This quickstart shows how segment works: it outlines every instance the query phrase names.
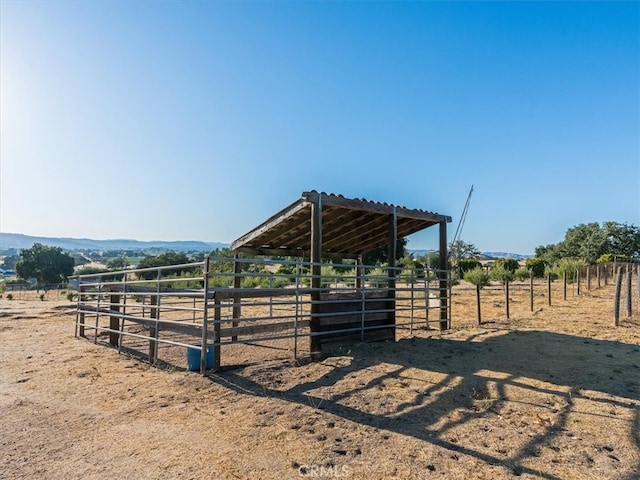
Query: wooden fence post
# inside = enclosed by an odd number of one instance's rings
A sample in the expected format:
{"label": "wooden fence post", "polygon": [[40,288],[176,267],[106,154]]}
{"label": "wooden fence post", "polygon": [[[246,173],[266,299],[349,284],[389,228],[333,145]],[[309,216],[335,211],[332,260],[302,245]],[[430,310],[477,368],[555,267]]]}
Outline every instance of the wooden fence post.
{"label": "wooden fence post", "polygon": [[110,345],[115,347],[119,345],[120,327],[120,318],[118,314],[120,310],[120,294],[112,294],[110,297],[110,302],[109,309],[112,314],[110,317],[110,326],[109,339]]}
{"label": "wooden fence post", "polygon": [[626,301],[627,311],[627,316],[629,319],[632,315],[632,274],[631,269],[627,269],[626,279],[627,283],[626,284],[626,295],[627,303]]}
{"label": "wooden fence post", "polygon": [[477,307],[478,326],[479,325],[481,325],[481,304],[480,289],[480,285],[476,284]]}
{"label": "wooden fence post", "polygon": [[549,306],[552,304],[551,295],[551,284],[552,280],[551,279],[551,275],[549,275],[547,276],[548,296],[548,304]]}
{"label": "wooden fence post", "polygon": [[158,335],[158,331],[159,327],[157,320],[159,319],[159,310],[158,306],[159,300],[159,295],[155,294],[150,294],[150,318],[156,320],[155,324],[150,324],[149,331],[149,351],[148,355],[150,364],[155,364],[157,357],[157,343],[156,339]]}
{"label": "wooden fence post", "polygon": [[531,270],[530,273],[530,309],[532,313],[534,310],[534,279],[533,270]]}
{"label": "wooden fence post", "polygon": [[581,278],[580,271],[581,273],[581,268],[577,268],[575,273],[576,277],[577,289],[577,295],[580,296],[581,292]]}
{"label": "wooden fence post", "polygon": [[614,301],[614,325],[619,327],[620,305],[620,299],[622,279],[622,274],[620,271],[616,276],[615,292]]}
{"label": "wooden fence post", "polygon": [[[234,254],[234,271],[233,288],[238,290],[241,286],[241,279],[242,265],[240,259],[239,254]],[[237,327],[239,324],[238,320],[241,316],[241,297],[238,295],[233,295],[233,302],[232,315],[234,320],[232,323],[232,327]],[[232,341],[238,341],[238,336],[233,334]],[[270,306],[272,303],[270,301]]]}
{"label": "wooden fence post", "polygon": [[567,274],[566,269],[563,273],[563,300],[567,301]]}
{"label": "wooden fence post", "polygon": [[505,294],[506,300],[505,298],[506,304],[506,315],[508,321],[510,319],[510,315],[509,292],[509,282],[507,279],[505,282]]}
{"label": "wooden fence post", "polygon": [[[85,313],[81,312],[79,315],[79,337],[85,337]],[[78,301],[78,307],[84,303],[85,299],[85,294],[86,286],[79,284]]]}

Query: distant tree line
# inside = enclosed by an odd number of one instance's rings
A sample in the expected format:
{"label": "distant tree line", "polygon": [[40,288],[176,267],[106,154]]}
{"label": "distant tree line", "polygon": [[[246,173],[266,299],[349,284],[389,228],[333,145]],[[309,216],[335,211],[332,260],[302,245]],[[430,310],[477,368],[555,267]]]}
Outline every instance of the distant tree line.
{"label": "distant tree line", "polygon": [[[524,266],[514,259],[497,259],[488,271],[483,268],[479,260],[480,252],[473,244],[459,240],[450,246],[448,264],[458,278],[467,278],[475,284],[482,284],[492,280],[504,282],[514,279],[526,279],[531,274],[537,277],[551,275],[555,278],[568,272],[570,282],[577,269],[584,265],[616,261],[624,262],[640,261],[640,229],[633,224],[611,222],[597,223],[593,222],[569,228],[561,242],[535,248],[535,257],[527,259]],[[89,254],[66,253],[59,247],[51,247],[36,243],[30,248],[21,250],[19,255],[10,255],[4,258],[4,268],[14,268],[20,280],[33,279],[39,284],[65,283],[76,265],[83,265],[92,258]],[[205,257],[204,253],[185,254],[170,251],[155,255],[142,256],[137,263],[137,268],[153,268],[172,265],[179,265],[202,261]],[[406,239],[398,239],[396,247],[396,264],[401,269],[422,268],[427,267],[438,268],[440,264],[439,253],[433,252],[423,256],[415,257],[406,250]],[[84,274],[126,270],[130,265],[129,256],[136,253],[129,251],[116,251],[109,253],[106,268],[85,267],[74,273]],[[233,262],[229,261],[233,254],[230,248],[219,248],[211,252],[212,271],[233,272]],[[363,255],[363,264],[381,267],[387,266],[389,248],[385,246]],[[247,272],[262,273],[267,272],[261,264],[247,262],[243,267]],[[350,267],[339,264],[349,264],[353,260],[337,260],[334,269],[337,273]],[[173,269],[171,274],[178,276],[193,273],[189,267],[182,269]],[[292,273],[291,268],[284,264],[279,273]],[[143,272],[139,277],[146,278]]]}
{"label": "distant tree line", "polygon": [[549,264],[558,263],[561,259],[570,258],[582,259],[588,264],[608,262],[615,260],[628,262],[640,259],[640,230],[638,226],[613,222],[605,222],[601,224],[596,222],[587,224],[581,224],[569,229],[566,233],[564,240],[557,244],[536,247],[535,254],[536,258],[540,258]]}

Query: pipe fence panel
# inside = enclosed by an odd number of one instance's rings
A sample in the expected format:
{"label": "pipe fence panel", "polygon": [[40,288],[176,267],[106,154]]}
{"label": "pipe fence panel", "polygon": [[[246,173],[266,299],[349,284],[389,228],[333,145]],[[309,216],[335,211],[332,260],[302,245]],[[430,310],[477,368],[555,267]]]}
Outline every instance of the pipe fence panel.
{"label": "pipe fence panel", "polygon": [[[412,333],[414,328],[445,328],[449,326],[449,286],[442,283],[449,273],[428,269],[409,269],[330,264],[320,264],[320,274],[313,275],[318,266],[308,262],[235,258],[211,258],[191,264],[77,276],[72,279],[77,288],[76,336],[113,346],[120,352],[146,356],[151,363],[179,366],[184,363],[185,348],[187,353],[187,368],[202,371],[221,368],[223,356],[226,364],[243,364],[253,360],[305,356],[332,351],[358,341],[393,340],[404,332]],[[310,339],[318,338],[322,352],[311,351]],[[188,360],[196,352],[200,366]]]}

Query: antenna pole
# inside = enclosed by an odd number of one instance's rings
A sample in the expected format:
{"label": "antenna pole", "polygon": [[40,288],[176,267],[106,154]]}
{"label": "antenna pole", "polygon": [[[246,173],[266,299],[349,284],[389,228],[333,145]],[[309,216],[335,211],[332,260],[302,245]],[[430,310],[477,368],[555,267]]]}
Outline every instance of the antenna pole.
{"label": "antenna pole", "polygon": [[470,202],[471,196],[473,192],[473,184],[471,187],[462,213],[452,241],[452,246],[458,241],[464,225]]}

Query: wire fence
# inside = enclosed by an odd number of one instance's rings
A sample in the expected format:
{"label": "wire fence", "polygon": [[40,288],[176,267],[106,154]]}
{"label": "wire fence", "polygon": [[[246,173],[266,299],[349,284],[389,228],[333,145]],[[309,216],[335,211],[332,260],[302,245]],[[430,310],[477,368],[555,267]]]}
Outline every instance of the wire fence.
{"label": "wire fence", "polygon": [[[560,279],[549,275],[545,278],[534,278],[532,273],[529,280],[496,282],[484,287],[468,285],[466,289],[476,289],[477,324],[483,323],[485,309],[490,312],[489,318],[493,320],[497,315],[501,318],[511,319],[514,303],[517,309],[515,313],[534,312],[544,304],[550,306],[566,300],[570,296],[589,295],[607,285],[616,285],[616,291],[610,298],[615,325],[619,325],[620,315],[632,316],[634,311],[640,311],[640,265],[632,263],[612,263],[584,266],[572,272],[565,272]],[[457,318],[454,301],[452,317]],[[499,315],[496,311],[497,306],[503,310]]]}

